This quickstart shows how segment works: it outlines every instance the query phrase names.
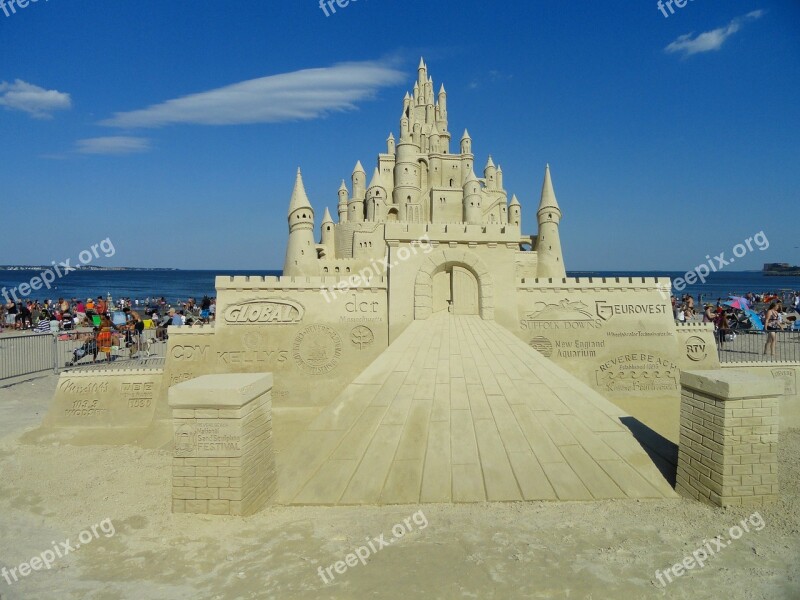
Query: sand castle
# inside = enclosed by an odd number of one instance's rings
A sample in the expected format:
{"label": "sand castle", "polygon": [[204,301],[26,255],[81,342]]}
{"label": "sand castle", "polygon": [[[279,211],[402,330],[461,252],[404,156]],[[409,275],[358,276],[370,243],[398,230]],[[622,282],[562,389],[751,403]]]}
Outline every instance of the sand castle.
{"label": "sand castle", "polygon": [[[119,393],[92,387],[92,411],[73,410],[85,374],[64,373],[46,426],[56,428],[128,427],[148,421],[140,436],[155,436],[176,449],[173,510],[247,515],[267,501],[289,504],[355,504],[670,497],[676,494],[624,422],[630,413],[659,415],[665,405],[676,409],[681,395],[681,371],[720,368],[710,325],[677,326],[672,318],[668,278],[567,278],[559,233],[562,214],[547,165],[536,208],[538,234],[523,234],[520,222],[524,203],[505,189],[502,168],[489,156],[480,178],[476,176],[472,140],[466,130],[453,154],[445,88],[436,94],[423,60],[413,90],[403,98],[398,137],[390,134],[368,184],[361,161],[337,192],[336,223],[326,207],[316,236],[316,215],[298,170],[288,208],[289,233],[283,277],[217,277],[218,314],[215,327],[170,328],[166,364],[114,419]],[[272,374],[243,386],[226,376],[238,373]],[[247,454],[267,443],[271,457],[262,461]],[[221,456],[213,441],[224,437],[233,452]],[[200,391],[205,384],[221,398],[218,406]]]}

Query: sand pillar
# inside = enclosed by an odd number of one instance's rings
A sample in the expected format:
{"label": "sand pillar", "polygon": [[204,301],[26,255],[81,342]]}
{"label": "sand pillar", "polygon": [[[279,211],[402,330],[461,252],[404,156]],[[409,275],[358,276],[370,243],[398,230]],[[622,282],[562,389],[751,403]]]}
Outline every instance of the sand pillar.
{"label": "sand pillar", "polygon": [[682,392],[680,416],[680,439],[676,490],[683,495],[714,505],[761,505],[776,499],[778,494],[777,450],[778,440],[779,397],[783,394],[783,382],[748,374],[743,371],[717,370],[683,372],[681,376]]}
{"label": "sand pillar", "polygon": [[272,397],[273,375],[263,374],[248,374],[207,375],[172,386],[169,390],[169,403],[172,410],[174,429],[172,508],[174,512],[247,516],[258,512],[274,495],[277,482],[272,437]]}

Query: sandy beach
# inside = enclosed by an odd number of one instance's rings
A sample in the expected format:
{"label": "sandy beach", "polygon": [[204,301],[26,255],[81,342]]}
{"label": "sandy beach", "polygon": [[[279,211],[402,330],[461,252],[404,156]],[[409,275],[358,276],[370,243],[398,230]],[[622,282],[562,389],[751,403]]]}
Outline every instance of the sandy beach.
{"label": "sandy beach", "polygon": [[[113,524],[113,536],[100,532],[92,542],[55,561],[50,570],[35,571],[10,585],[0,578],[0,597],[10,600],[59,597],[71,599],[154,598],[174,599],[295,598],[583,598],[674,598],[789,599],[800,597],[800,430],[782,431],[779,457],[782,492],[779,502],[758,510],[764,525],[759,532],[753,527],[705,562],[663,586],[656,576],[720,535],[727,539],[730,528],[753,516],[754,509],[717,509],[688,500],[499,503],[326,508],[314,507],[271,507],[250,518],[173,515],[170,511],[170,453],[134,447],[31,445],[19,439],[29,430],[38,427],[51,399],[57,378],[48,376],[0,390],[0,568],[14,568],[63,540],[76,541],[80,533],[109,518]],[[421,511],[423,515],[403,538],[375,552],[325,583],[318,573],[381,534],[391,540],[393,527]]]}

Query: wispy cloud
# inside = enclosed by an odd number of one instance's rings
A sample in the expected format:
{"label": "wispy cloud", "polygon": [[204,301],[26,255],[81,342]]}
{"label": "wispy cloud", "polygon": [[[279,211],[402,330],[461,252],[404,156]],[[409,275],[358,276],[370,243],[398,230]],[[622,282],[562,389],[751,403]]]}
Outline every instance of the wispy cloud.
{"label": "wispy cloud", "polygon": [[719,50],[727,39],[739,31],[746,22],[757,20],[766,13],[762,10],[755,10],[741,17],[737,17],[724,26],[695,36],[693,32],[679,37],[663,49],[668,53],[682,53],[684,57],[700,53]]}
{"label": "wispy cloud", "polygon": [[71,108],[71,99],[69,94],[60,92],[56,90],[48,90],[18,79],[12,83],[0,82],[0,105],[9,110],[16,110],[28,113],[32,118],[43,119],[52,118],[52,113],[57,110],[63,110]]}
{"label": "wispy cloud", "polygon": [[329,67],[308,69],[249,80],[219,88],[174,99],[139,110],[118,113],[100,124],[128,128],[144,127],[149,128],[175,124],[223,125],[262,123],[314,119],[332,112],[355,109],[358,102],[373,98],[380,88],[400,83],[405,75],[386,63],[369,61],[336,64]]}
{"label": "wispy cloud", "polygon": [[123,136],[111,136],[107,137],[102,137],[83,139],[76,141],[76,152],[83,154],[91,154],[114,155],[137,153],[148,151],[150,147],[150,141],[146,138]]}

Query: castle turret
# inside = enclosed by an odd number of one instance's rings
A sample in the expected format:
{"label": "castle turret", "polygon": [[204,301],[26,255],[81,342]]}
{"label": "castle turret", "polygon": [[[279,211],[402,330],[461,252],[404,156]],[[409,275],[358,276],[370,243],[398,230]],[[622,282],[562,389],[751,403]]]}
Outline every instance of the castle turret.
{"label": "castle turret", "polygon": [[393,135],[394,134],[390,132],[389,136],[387,139],[387,153],[391,155],[395,155],[396,146],[395,139]]}
{"label": "castle turret", "polygon": [[325,256],[330,258],[334,257],[335,251],[335,243],[334,222],[328,209],[326,206],[321,225],[321,237],[320,244],[325,247]]}
{"label": "castle turret", "polygon": [[386,217],[387,192],[381,180],[379,170],[376,166],[373,176],[367,191],[366,208],[366,217],[367,221],[374,222],[384,221]]}
{"label": "castle turret", "polygon": [[471,138],[467,130],[465,129],[464,133],[461,139],[461,154],[472,154],[471,142],[472,142]]}
{"label": "castle turret", "polygon": [[344,180],[342,180],[340,187],[338,191],[338,211],[339,223],[347,222],[348,212],[348,190]]}
{"label": "castle turret", "polygon": [[496,177],[496,189],[501,191],[504,190],[503,183],[503,173],[502,169],[500,165],[497,166]]}
{"label": "castle turret", "polygon": [[479,180],[475,176],[474,171],[470,171],[463,185],[463,222],[471,224],[478,224],[482,223],[483,217],[481,202],[481,188]]}
{"label": "castle turret", "polygon": [[559,231],[559,225],[562,214],[558,205],[551,180],[549,165],[547,165],[542,190],[541,200],[537,214],[539,228],[536,249],[538,256],[538,278],[566,278],[566,273],[563,260]]}
{"label": "castle turret", "polygon": [[398,219],[402,221],[407,220],[407,205],[418,203],[421,193],[419,171],[417,160],[419,149],[414,143],[413,139],[402,136],[396,148],[396,161],[394,171],[393,203],[398,207]]}
{"label": "castle turret", "polygon": [[418,79],[417,83],[421,89],[427,81],[427,69],[423,59],[421,56],[420,62],[418,68]]}
{"label": "castle turret", "polygon": [[298,168],[297,176],[288,211],[289,235],[283,272],[284,276],[315,275],[319,274],[319,266],[314,237],[314,212],[308,199],[304,186],[300,169]]}
{"label": "castle turret", "polygon": [[364,203],[366,195],[366,174],[359,160],[352,174],[352,183],[353,195],[348,204],[348,222],[364,222]]}
{"label": "castle turret", "polygon": [[486,188],[489,190],[493,190],[497,189],[496,182],[496,176],[497,170],[492,159],[491,154],[488,159],[487,163],[484,169],[484,176],[486,184]]}
{"label": "castle turret", "polygon": [[521,206],[516,196],[517,195],[513,195],[509,207],[509,223],[514,225],[521,226]]}

